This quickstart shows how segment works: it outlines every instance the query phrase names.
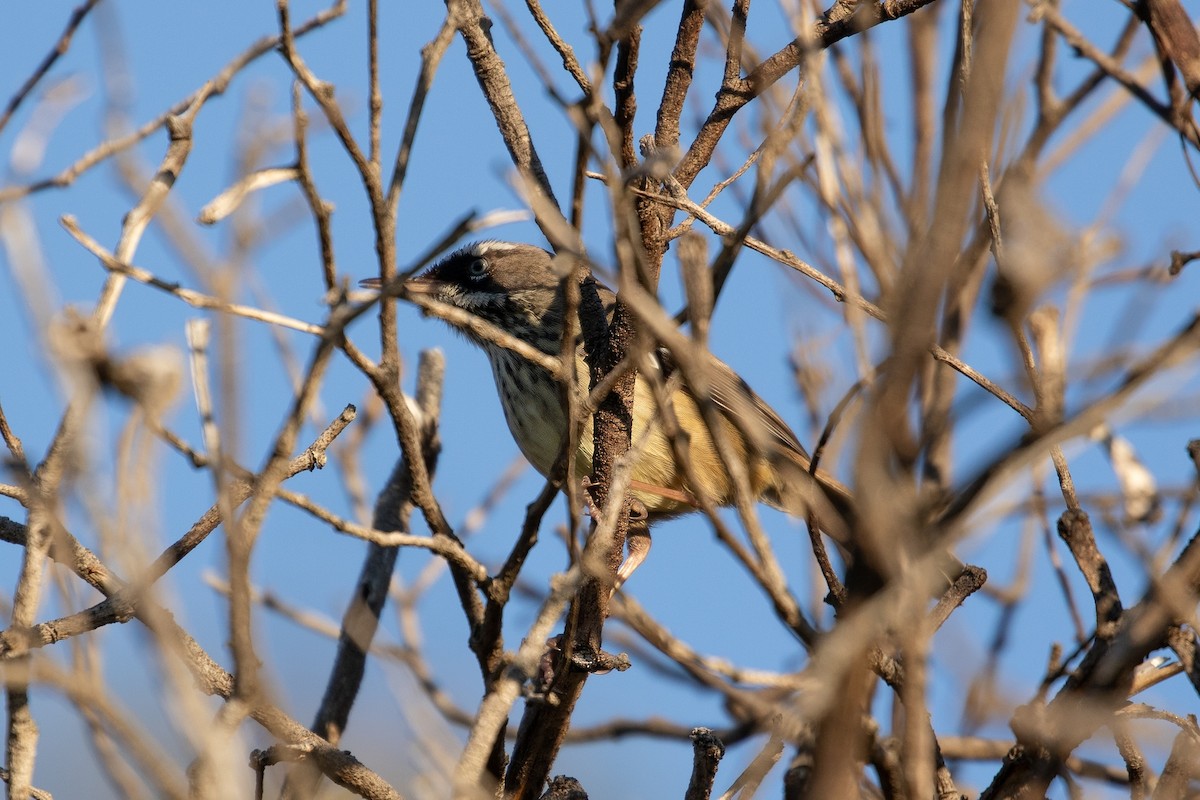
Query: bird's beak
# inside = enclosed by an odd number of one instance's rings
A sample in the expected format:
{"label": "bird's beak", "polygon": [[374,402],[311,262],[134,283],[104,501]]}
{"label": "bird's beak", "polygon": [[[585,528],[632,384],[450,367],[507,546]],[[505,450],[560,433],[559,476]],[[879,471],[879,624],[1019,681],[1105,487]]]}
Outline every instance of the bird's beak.
{"label": "bird's beak", "polygon": [[[417,295],[433,297],[438,294],[443,285],[443,281],[423,275],[408,279],[403,285],[408,295]],[[368,278],[360,281],[359,286],[367,289],[382,290],[383,284],[380,278]]]}
{"label": "bird's beak", "polygon": [[433,297],[437,296],[440,292],[444,285],[443,281],[426,275],[422,275],[410,279],[404,283],[404,287],[410,295],[419,295]]}

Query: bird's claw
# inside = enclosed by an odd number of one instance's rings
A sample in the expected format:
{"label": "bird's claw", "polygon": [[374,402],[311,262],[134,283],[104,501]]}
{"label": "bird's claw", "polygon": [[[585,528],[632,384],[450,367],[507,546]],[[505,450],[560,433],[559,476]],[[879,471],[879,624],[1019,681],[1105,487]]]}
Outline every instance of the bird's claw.
{"label": "bird's claw", "polygon": [[[649,520],[649,512],[645,504],[637,497],[630,497],[628,508],[629,527],[626,542],[628,555],[619,568],[613,590],[619,588],[645,559],[650,549]],[[592,494],[591,490],[594,486],[589,477],[585,476],[581,479],[582,494],[589,514],[594,521],[601,519],[601,513]]]}

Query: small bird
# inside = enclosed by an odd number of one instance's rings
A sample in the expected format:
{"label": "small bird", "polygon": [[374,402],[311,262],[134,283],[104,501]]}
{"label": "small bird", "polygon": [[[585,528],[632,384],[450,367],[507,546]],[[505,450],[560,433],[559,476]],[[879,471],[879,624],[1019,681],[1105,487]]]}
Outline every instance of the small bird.
{"label": "small bird", "polygon": [[[617,577],[622,583],[644,559],[649,546],[648,523],[699,509],[695,498],[701,494],[717,505],[734,505],[735,487],[700,408],[703,400],[717,409],[723,434],[744,467],[754,498],[798,517],[812,516],[839,544],[847,545],[851,503],[849,490],[823,472],[809,474],[810,457],[787,425],[731,368],[710,354],[705,353],[706,397],[698,397],[686,380],[671,378],[682,373],[666,348],[659,348],[641,361],[635,387],[632,444],[635,453],[630,491],[645,513],[631,521],[630,552]],[[462,247],[403,285],[409,294],[423,296],[468,312],[551,357],[561,354],[564,320],[563,273],[555,267],[553,254],[533,245],[484,240]],[[562,451],[568,432],[568,417],[559,382],[550,371],[466,325],[454,325],[487,354],[508,426],[521,452],[542,475],[549,475]],[[686,434],[685,452],[698,487],[678,464],[650,383],[654,377],[671,389],[670,402],[680,430]],[[579,437],[575,465],[580,479],[592,473],[592,422],[589,416]],[[587,388],[589,372],[581,341],[575,359],[579,385]],[[610,320],[616,297],[613,291],[596,284]],[[361,281],[363,287],[381,288],[379,278]],[[635,546],[635,534],[646,534]]]}

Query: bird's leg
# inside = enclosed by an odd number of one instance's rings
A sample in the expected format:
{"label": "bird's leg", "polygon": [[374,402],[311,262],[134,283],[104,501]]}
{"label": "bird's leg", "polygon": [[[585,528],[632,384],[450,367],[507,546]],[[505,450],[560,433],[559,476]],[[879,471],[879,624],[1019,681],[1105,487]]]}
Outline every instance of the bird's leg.
{"label": "bird's leg", "polygon": [[627,555],[619,569],[614,587],[614,591],[620,587],[644,561],[648,555],[652,543],[649,530],[648,517],[648,512],[644,504],[634,497],[630,502],[629,523],[626,538]]}
{"label": "bird's leg", "polygon": [[590,518],[598,523],[602,517],[602,513],[596,502],[592,494],[593,485],[589,476],[585,475],[580,479],[580,487],[582,491],[583,502]]}
{"label": "bird's leg", "polygon": [[[629,522],[626,538],[627,555],[618,571],[613,591],[619,588],[645,560],[650,550],[651,544],[649,529],[649,512],[643,502],[635,497],[630,499]],[[590,490],[591,486],[590,480],[586,475],[582,480],[583,498],[589,514],[594,521],[600,519],[602,513],[596,504]]]}

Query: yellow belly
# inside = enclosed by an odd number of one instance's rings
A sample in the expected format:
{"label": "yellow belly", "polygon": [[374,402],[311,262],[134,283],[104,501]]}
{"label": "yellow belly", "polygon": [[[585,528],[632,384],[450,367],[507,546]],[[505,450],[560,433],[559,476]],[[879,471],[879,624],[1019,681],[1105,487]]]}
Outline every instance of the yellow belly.
{"label": "yellow belly", "polygon": [[[639,375],[635,388],[632,446],[634,457],[631,492],[653,516],[667,516],[695,511],[697,505],[689,499],[697,494],[675,458],[675,451],[662,423],[662,416],[647,381]],[[500,353],[491,360],[509,429],[523,454],[540,473],[548,476],[562,448],[567,425],[557,385],[545,372],[525,385],[511,379],[519,355]],[[685,391],[675,391],[672,401],[674,415],[682,429],[692,432],[679,442],[704,493],[717,505],[730,505],[735,499],[731,480],[694,399]],[[575,475],[579,480],[591,474],[593,453],[593,424],[589,416],[580,432],[575,462]],[[746,461],[746,443],[737,428],[722,417],[721,423],[737,458]],[[764,460],[757,458],[749,476],[753,495],[758,496],[768,481],[769,471]],[[586,370],[580,376],[581,383],[586,381]]]}

